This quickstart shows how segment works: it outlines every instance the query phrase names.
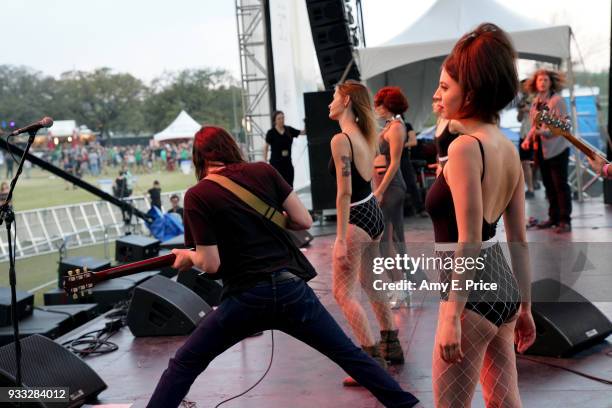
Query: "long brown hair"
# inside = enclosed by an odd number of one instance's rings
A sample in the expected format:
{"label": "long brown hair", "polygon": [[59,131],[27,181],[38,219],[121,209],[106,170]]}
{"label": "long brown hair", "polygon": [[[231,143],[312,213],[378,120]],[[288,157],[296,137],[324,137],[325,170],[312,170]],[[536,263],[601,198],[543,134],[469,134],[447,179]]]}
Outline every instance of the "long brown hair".
{"label": "long brown hair", "polygon": [[551,82],[550,91],[549,89],[550,94],[558,93],[564,88],[565,84],[565,76],[563,73],[556,71],[544,69],[538,69],[527,81],[525,86],[528,91],[529,92],[534,94],[538,93],[536,85],[537,77],[541,75],[547,75]]}
{"label": "long brown hair", "polygon": [[369,144],[375,149],[377,144],[376,123],[373,112],[370,93],[366,86],[359,82],[354,80],[349,80],[337,85],[337,89],[340,94],[344,96],[349,96],[352,103],[352,111],[356,119],[357,125]]}
{"label": "long brown hair", "polygon": [[216,161],[225,164],[242,163],[246,161],[243,158],[242,153],[236,142],[228,132],[222,128],[211,126],[204,126],[195,134],[192,153],[192,158],[194,165],[197,179],[202,180],[208,172],[208,166],[211,161]]}

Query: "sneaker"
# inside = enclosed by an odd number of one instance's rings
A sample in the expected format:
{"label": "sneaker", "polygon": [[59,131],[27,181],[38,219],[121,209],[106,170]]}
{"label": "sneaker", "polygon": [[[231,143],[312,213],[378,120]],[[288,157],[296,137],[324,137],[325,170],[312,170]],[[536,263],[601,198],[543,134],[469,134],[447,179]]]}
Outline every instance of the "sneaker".
{"label": "sneaker", "polygon": [[572,228],[570,223],[562,222],[555,228],[555,233],[559,234],[571,232]]}
{"label": "sneaker", "polygon": [[557,222],[551,221],[553,220],[548,219],[548,220],[538,223],[537,226],[538,229],[546,229],[551,228],[557,225]]}

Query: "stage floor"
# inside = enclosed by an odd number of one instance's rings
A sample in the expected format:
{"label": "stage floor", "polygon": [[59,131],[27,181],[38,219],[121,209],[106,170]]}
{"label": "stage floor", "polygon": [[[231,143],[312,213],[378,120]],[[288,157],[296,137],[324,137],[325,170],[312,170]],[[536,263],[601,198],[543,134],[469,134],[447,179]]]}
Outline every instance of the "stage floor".
{"label": "stage floor", "polygon": [[[341,382],[345,375],[342,370],[317,352],[283,333],[275,332],[274,362],[268,376],[247,395],[223,405],[229,407],[328,408],[337,407],[366,408],[381,406],[366,390],[358,388],[343,388]],[[85,360],[108,384],[108,389],[100,394],[100,404],[132,404],[133,408],[144,407],[169,359],[184,341],[184,337],[134,338],[126,327],[109,340],[119,344],[119,351]],[[401,386],[418,396],[424,407],[432,407],[431,358],[437,315],[438,298],[435,294],[418,293],[412,300],[412,306],[394,312],[406,358],[405,366],[390,369]],[[213,407],[219,402],[245,390],[258,380],[268,366],[271,350],[270,331],[261,336],[246,339],[217,358],[193,385],[187,399],[196,403],[198,407]],[[585,407],[612,408],[612,387],[565,371],[518,359],[519,383],[524,407]],[[528,231],[529,242],[592,242],[607,243],[612,251],[612,206],[603,206],[601,198],[582,204],[574,203],[574,232],[560,236],[547,231]],[[331,291],[331,248],[335,239],[333,225],[315,225],[313,232],[319,235],[305,253],[320,273],[310,284],[339,323],[348,333],[348,326],[333,298]],[[537,358],[610,380],[612,376],[612,344],[604,342],[569,359]],[[413,217],[406,220],[405,226],[407,242],[427,242],[433,239],[430,219]],[[588,273],[588,283],[609,290],[612,286],[612,270],[608,273]],[[539,200],[528,202],[528,214],[544,219],[545,203],[539,191]],[[98,318],[87,325],[64,336],[60,341],[72,338],[103,324],[103,318]],[[602,297],[594,304],[612,319],[612,295],[607,294],[608,298]],[[472,406],[485,407],[479,387]],[[498,233],[503,240],[503,227]],[[371,310],[367,309],[374,322]]]}

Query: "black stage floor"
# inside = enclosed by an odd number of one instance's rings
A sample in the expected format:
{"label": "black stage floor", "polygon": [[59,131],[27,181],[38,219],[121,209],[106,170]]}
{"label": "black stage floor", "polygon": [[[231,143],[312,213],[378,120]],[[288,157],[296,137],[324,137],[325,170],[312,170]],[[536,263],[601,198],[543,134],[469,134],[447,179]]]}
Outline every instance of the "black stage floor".
{"label": "black stage floor", "polygon": [[[270,372],[260,385],[243,397],[224,405],[230,407],[330,408],[335,407],[367,408],[381,406],[367,391],[357,388],[342,388],[341,381],[345,375],[338,367],[317,352],[282,333],[275,333],[274,362]],[[131,404],[135,408],[144,406],[168,360],[183,342],[185,337],[134,338],[126,327],[110,339],[119,345],[119,351],[85,360],[108,384],[108,389],[100,394],[100,404]],[[397,323],[401,329],[400,338],[406,354],[404,367],[392,369],[393,374],[403,387],[420,398],[424,407],[432,407],[431,358],[437,315],[438,298],[433,294],[420,293],[413,298],[411,306],[394,312]],[[197,407],[214,407],[217,403],[250,387],[265,372],[270,356],[270,332],[261,336],[247,339],[233,347],[216,359],[192,387],[188,399],[195,402]],[[612,387],[562,370],[519,358],[518,366],[521,395],[524,407],[587,407],[612,408]],[[528,231],[529,242],[591,243],[598,248],[602,246],[612,253],[612,206],[604,206],[600,198],[581,204],[574,203],[573,233],[559,236],[548,231]],[[332,225],[315,225],[312,232],[319,235],[305,252],[320,274],[310,283],[324,304],[347,332],[348,326],[331,294],[331,249],[334,240]],[[567,359],[537,358],[612,381],[612,344],[605,342]],[[576,286],[590,292],[585,294],[608,318],[612,318],[612,269],[598,266],[589,268],[575,280]],[[410,242],[428,242],[433,238],[430,220],[412,217],[405,221],[406,238]],[[544,219],[545,203],[540,191],[538,200],[528,202],[528,214]],[[101,317],[57,340],[61,342],[102,325],[105,318]],[[472,406],[483,407],[482,395],[479,388]],[[534,280],[541,278],[541,271],[534,271]],[[500,240],[504,239],[502,225],[498,232]]]}

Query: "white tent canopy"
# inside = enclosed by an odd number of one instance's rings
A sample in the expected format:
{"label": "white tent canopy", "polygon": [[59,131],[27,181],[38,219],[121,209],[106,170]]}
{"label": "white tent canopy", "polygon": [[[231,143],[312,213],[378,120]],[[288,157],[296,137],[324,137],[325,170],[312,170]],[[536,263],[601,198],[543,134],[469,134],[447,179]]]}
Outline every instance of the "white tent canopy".
{"label": "white tent canopy", "polygon": [[187,113],[183,110],[169,126],[162,131],[154,135],[154,140],[158,142],[180,139],[193,139],[196,132],[201,129],[201,125],[197,122]]}
{"label": "white tent canopy", "polygon": [[431,99],[438,83],[441,64],[459,38],[483,22],[492,22],[508,32],[520,58],[560,63],[570,57],[570,26],[550,26],[517,14],[493,0],[438,0],[422,17],[397,36],[381,46],[362,49],[358,50],[358,62],[362,76],[374,92],[381,87],[389,85],[401,87],[407,95],[411,105],[407,118],[417,130],[431,113]]}

